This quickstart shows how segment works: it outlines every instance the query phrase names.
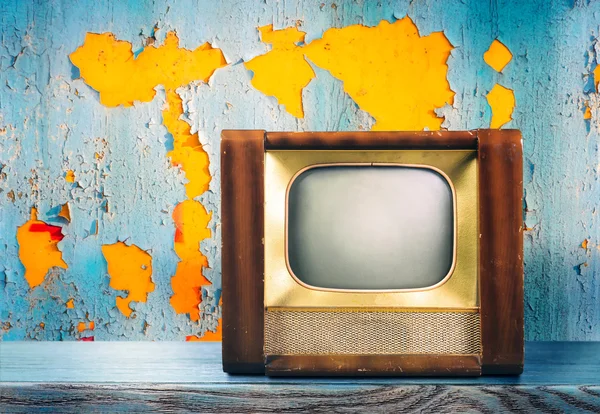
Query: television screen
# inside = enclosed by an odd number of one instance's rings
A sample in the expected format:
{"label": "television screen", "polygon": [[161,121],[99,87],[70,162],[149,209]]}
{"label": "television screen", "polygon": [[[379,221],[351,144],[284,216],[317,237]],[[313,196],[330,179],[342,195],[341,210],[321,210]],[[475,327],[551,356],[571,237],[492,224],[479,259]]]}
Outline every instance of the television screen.
{"label": "television screen", "polygon": [[354,290],[414,289],[430,287],[443,280],[452,269],[454,258],[454,196],[449,181],[434,169],[408,166],[357,164],[312,167],[302,172],[293,180],[288,192],[287,245],[288,264],[294,275],[301,281],[316,288]]}

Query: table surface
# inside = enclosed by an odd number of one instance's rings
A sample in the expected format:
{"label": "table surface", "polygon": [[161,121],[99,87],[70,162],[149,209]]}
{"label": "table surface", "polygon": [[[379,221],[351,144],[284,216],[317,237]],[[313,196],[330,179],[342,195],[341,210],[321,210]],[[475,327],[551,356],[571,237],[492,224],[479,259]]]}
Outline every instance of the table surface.
{"label": "table surface", "polygon": [[535,342],[526,344],[525,371],[521,376],[461,378],[272,378],[261,376],[231,376],[222,372],[220,343],[178,342],[0,342],[0,412],[31,412],[58,409],[62,412],[93,411],[105,412],[169,410],[182,411],[243,412],[276,411],[348,412],[369,408],[369,412],[407,409],[425,412],[440,412],[441,407],[477,412],[512,410],[543,411],[567,411],[575,409],[600,413],[600,342]]}

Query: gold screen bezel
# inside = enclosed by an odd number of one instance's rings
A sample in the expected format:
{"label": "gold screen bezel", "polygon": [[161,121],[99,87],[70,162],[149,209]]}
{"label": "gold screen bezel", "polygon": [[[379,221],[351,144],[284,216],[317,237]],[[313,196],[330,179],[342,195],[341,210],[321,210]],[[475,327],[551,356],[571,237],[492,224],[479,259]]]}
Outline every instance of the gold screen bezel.
{"label": "gold screen bezel", "polygon": [[[265,307],[270,308],[391,308],[404,309],[409,308],[432,309],[477,309],[479,304],[478,297],[478,262],[477,159],[477,152],[473,150],[272,150],[265,153]],[[358,291],[327,289],[310,286],[296,279],[289,269],[287,258],[286,233],[287,198],[289,185],[300,172],[308,168],[329,164],[372,164],[411,166],[439,170],[449,182],[454,194],[454,206],[455,222],[453,271],[442,281],[432,286],[419,289]]]}

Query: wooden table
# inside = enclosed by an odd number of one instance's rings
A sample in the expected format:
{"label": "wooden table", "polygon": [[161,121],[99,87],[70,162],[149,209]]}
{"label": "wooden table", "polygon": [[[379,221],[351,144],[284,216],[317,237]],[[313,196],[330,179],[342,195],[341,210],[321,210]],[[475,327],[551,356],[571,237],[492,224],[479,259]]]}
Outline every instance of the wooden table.
{"label": "wooden table", "polygon": [[221,371],[220,343],[168,342],[0,342],[0,412],[147,412],[152,411],[175,412],[189,411],[198,412],[352,412],[356,411],[379,412],[494,412],[511,411],[534,412],[566,412],[574,410],[600,412],[600,342],[539,342],[526,344],[525,371],[520,377],[443,378],[268,378],[261,376],[229,376]]}

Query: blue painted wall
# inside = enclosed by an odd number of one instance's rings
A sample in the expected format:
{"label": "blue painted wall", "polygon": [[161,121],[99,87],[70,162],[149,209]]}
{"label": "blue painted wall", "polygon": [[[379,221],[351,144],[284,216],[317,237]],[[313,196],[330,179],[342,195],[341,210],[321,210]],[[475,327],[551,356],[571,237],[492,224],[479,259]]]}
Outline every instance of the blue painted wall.
{"label": "blue painted wall", "polygon": [[[484,97],[496,82],[514,90],[517,106],[508,127],[521,129],[524,138],[526,329],[527,340],[600,340],[600,101],[591,73],[600,59],[600,2],[582,0],[570,1],[334,1],[313,2],[249,1],[30,1],[4,0],[0,5],[0,332],[3,340],[38,339],[78,339],[77,322],[95,320],[95,340],[180,339],[214,329],[220,316],[219,187],[218,151],[221,128],[257,128],[269,130],[351,130],[372,125],[372,119],[344,93],[342,84],[321,68],[303,93],[305,119],[296,119],[250,84],[251,75],[241,63],[269,50],[259,39],[257,27],[273,23],[277,29],[300,23],[308,41],[320,37],[327,28],[361,24],[370,26],[410,15],[423,35],[442,30],[455,47],[449,59],[448,80],[456,94],[454,104],[440,110],[447,118],[443,126],[453,130],[489,127],[491,112]],[[201,244],[211,267],[203,273],[212,283],[203,290],[202,319],[194,323],[185,315],[177,315],[168,302],[172,294],[170,281],[178,260],[173,250],[174,226],[171,216],[174,206],[184,199],[184,176],[165,159],[170,136],[161,122],[165,93],[159,86],[155,100],[128,108],[108,108],[99,103],[98,94],[83,82],[67,56],[83,43],[86,32],[110,32],[139,48],[156,24],[160,28],[157,37],[159,44],[168,30],[176,30],[183,47],[193,49],[207,41],[222,49],[230,65],[217,71],[208,84],[191,84],[180,89],[188,122],[198,133],[211,159],[212,187],[199,199],[212,213],[213,237]],[[58,244],[69,269],[54,269],[42,285],[30,290],[18,253],[16,229],[28,220],[31,207],[37,207],[40,219],[52,221],[52,210],[66,202],[71,204],[72,222],[62,228],[65,238]],[[111,288],[100,246],[125,239],[152,253],[154,290],[146,303],[134,304],[136,318],[127,318],[114,307],[118,292]],[[515,56],[501,75],[483,63],[482,55],[497,37]],[[81,184],[65,183],[64,169],[72,168]],[[98,236],[88,235],[96,219],[100,222]],[[104,161],[97,163],[94,153],[106,149]],[[589,102],[591,119],[584,119],[585,102]],[[74,298],[74,309],[64,308],[68,298]],[[109,214],[102,209],[107,199],[111,207]]]}

